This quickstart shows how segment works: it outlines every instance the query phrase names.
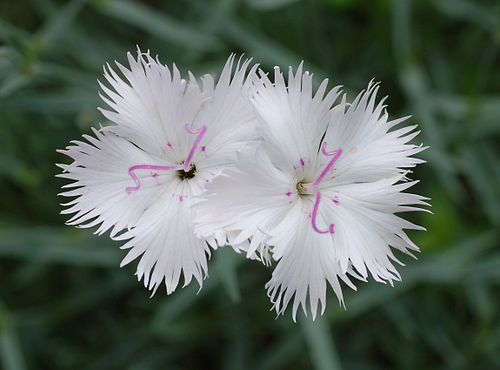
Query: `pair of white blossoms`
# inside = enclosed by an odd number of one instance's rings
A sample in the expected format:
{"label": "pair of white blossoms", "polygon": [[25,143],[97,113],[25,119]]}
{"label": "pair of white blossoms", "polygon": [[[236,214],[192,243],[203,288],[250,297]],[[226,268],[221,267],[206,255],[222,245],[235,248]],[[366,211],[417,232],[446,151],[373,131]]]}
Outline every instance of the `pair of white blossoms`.
{"label": "pair of white blossoms", "polygon": [[339,85],[328,92],[326,78],[313,93],[312,75],[299,66],[295,74],[290,67],[287,83],[278,67],[274,71],[274,81],[249,60],[235,63],[234,56],[229,57],[216,84],[211,74],[203,76],[200,83],[190,72],[188,80],[183,79],[175,65],[170,69],[140,50],[136,59],[128,53],[129,69],[116,62],[122,77],[108,64],[103,73],[108,85],[100,83],[101,97],[111,110],[100,109],[113,124],[93,131],[95,136],[83,135],[87,142],[75,141],[61,152],[74,159],[70,165],[60,164],[64,172],[58,176],[72,180],[61,195],[73,198],[61,213],[73,214],[67,224],[83,227],[99,226],[96,233],[101,234],[109,230],[112,239],[126,242],[121,248],[130,250],[120,265],[124,266],[140,256],[136,275],[154,293],[164,280],[168,295],[175,290],[182,274],[185,286],[195,278],[200,286],[207,273],[207,258],[213,250],[226,245],[268,265],[275,259],[277,263],[266,289],[277,313],[281,315],[291,301],[294,321],[299,306],[316,317],[319,301],[321,314],[325,311],[327,281],[343,305],[342,290],[339,279],[353,289],[352,277],[365,281],[370,273],[376,281],[393,283],[401,277],[392,262],[400,263],[390,247],[408,254],[419,249],[408,237],[403,229],[424,229],[395,215],[399,212],[422,210],[428,198],[403,192],[417,182],[408,180],[409,169],[423,161],[412,156],[426,148],[409,143],[417,134],[416,125],[394,128],[409,117],[389,121],[382,101],[376,102],[377,84],[372,83],[349,104]]}

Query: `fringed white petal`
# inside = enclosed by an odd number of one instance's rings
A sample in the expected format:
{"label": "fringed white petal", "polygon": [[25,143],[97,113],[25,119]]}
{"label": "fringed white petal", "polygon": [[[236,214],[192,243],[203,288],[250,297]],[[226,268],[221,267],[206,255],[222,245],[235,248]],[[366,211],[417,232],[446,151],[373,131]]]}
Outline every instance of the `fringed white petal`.
{"label": "fringed white petal", "polygon": [[74,159],[70,165],[60,164],[63,172],[57,176],[74,181],[64,186],[66,190],[59,195],[76,198],[69,202],[64,204],[68,207],[61,212],[65,214],[73,214],[66,224],[82,227],[92,227],[98,225],[96,234],[102,234],[111,228],[111,236],[116,235],[120,230],[133,227],[142,216],[144,211],[156,201],[158,191],[164,184],[169,183],[174,175],[170,172],[162,172],[142,171],[137,174],[141,184],[141,190],[130,194],[126,192],[126,187],[133,187],[135,183],[128,173],[129,167],[138,164],[155,164],[172,165],[163,159],[155,157],[145,152],[130,142],[111,133],[103,133],[93,128],[94,137],[89,135],[83,135],[87,142],[81,141],[74,141],[64,150],[59,151]]}
{"label": "fringed white petal", "polygon": [[[206,192],[203,199],[194,206],[196,230],[197,234],[203,237],[208,237],[218,230],[225,230],[228,234],[228,243],[241,249],[245,249],[249,258],[258,258],[259,254],[267,255],[268,253],[265,243],[269,236],[265,233],[277,225],[286,214],[289,203],[293,199],[292,195],[294,178],[280,171],[273,166],[266,152],[257,151],[253,153],[244,153],[238,158],[238,169],[228,169],[211,183],[206,185]],[[248,239],[252,239],[248,244]]]}
{"label": "fringed white petal", "polygon": [[104,76],[109,87],[100,82],[102,91],[101,98],[112,110],[100,109],[104,116],[117,125],[108,128],[121,136],[126,137],[140,147],[157,155],[172,154],[176,160],[182,160],[189,149],[189,137],[183,129],[185,123],[192,124],[202,104],[207,98],[202,92],[195,79],[187,81],[182,78],[179,71],[175,65],[170,68],[160,63],[158,59],[153,59],[149,53],[144,53],[138,50],[138,57],[134,58],[131,53],[127,54],[129,65],[128,69],[116,61],[117,66],[123,77],[118,74],[109,64],[104,68]]}
{"label": "fringed white petal", "polygon": [[291,167],[294,163],[298,164],[305,161],[310,161],[316,154],[318,150],[315,146],[324,134],[327,128],[329,114],[333,104],[339,95],[340,86],[333,88],[329,93],[325,95],[328,80],[324,80],[314,95],[312,87],[312,75],[307,71],[303,73],[303,65],[300,64],[294,76],[292,68],[289,69],[288,87],[279,68],[275,66],[274,82],[271,82],[265,73],[261,71],[261,80],[253,90],[252,102],[259,118],[261,134],[269,146],[268,149],[273,159]]}
{"label": "fringed white petal", "polygon": [[[403,122],[407,117],[394,121],[388,121],[388,115],[385,110],[384,99],[376,103],[378,84],[370,83],[367,89],[358,95],[353,103],[348,104],[344,96],[340,104],[333,109],[329,126],[324,139],[327,143],[329,150],[342,149],[342,154],[336,164],[336,171],[335,175],[337,183],[368,182],[374,181],[395,176],[424,161],[412,156],[426,149],[423,145],[416,145],[409,143],[420,131],[415,131],[417,125],[407,126],[396,130],[392,129],[394,125]],[[323,158],[321,165],[329,159]]]}
{"label": "fringed white petal", "polygon": [[377,282],[388,282],[392,285],[394,281],[401,279],[393,263],[403,264],[394,255],[390,247],[396,248],[402,252],[408,254],[419,249],[408,239],[404,229],[424,229],[395,215],[395,213],[411,210],[426,210],[419,207],[428,205],[422,196],[400,192],[414,183],[408,183],[396,184],[401,175],[392,179],[381,180],[373,183],[364,183],[335,186],[322,190],[323,197],[320,207],[322,219],[335,224],[335,232],[333,236],[336,259],[340,262],[342,272],[346,273],[351,266],[355,268],[361,277],[366,279],[369,272]]}
{"label": "fringed white petal", "polygon": [[236,159],[236,153],[247,143],[257,139],[258,133],[256,128],[257,124],[253,107],[249,102],[249,93],[251,84],[256,78],[256,70],[258,65],[251,66],[251,59],[236,62],[233,54],[228,59],[215,86],[211,75],[206,75],[203,79],[203,93],[211,97],[204,102],[199,113],[196,117],[194,125],[198,127],[204,124],[208,127],[203,146],[203,151],[196,154],[194,160],[199,156],[203,158],[202,165],[208,167],[232,166]]}
{"label": "fringed white petal", "polygon": [[[188,197],[180,201],[178,196],[174,196],[167,192],[160,196],[156,203],[147,210],[142,218],[134,228],[118,236],[114,240],[128,240],[121,248],[130,250],[120,265],[123,266],[140,257],[136,274],[139,281],[143,280],[144,286],[151,290],[155,293],[163,281],[168,294],[172,293],[178,285],[182,274],[184,282],[184,286],[188,285],[194,276],[201,289],[203,280],[207,273],[207,259],[210,255],[210,248],[205,240],[196,238],[193,232],[191,208],[193,200]],[[174,192],[180,194],[188,194],[193,191],[185,188],[189,186],[186,182],[179,184]]]}
{"label": "fringed white petal", "polygon": [[[282,250],[282,254],[270,280],[266,285],[266,289],[277,314],[283,314],[290,303],[292,304],[292,316],[295,322],[298,308],[301,307],[305,315],[310,311],[314,321],[319,307],[322,315],[326,307],[326,294],[327,282],[332,288],[342,306],[344,305],[342,290],[339,279],[351,288],[357,290],[346,274],[342,270],[336,258],[333,243],[331,236],[319,237],[310,227],[308,217],[301,212],[294,211],[300,222],[287,225],[283,222],[275,231],[277,236],[270,241],[273,245],[279,246]],[[283,227],[287,228],[286,233],[279,229]]]}

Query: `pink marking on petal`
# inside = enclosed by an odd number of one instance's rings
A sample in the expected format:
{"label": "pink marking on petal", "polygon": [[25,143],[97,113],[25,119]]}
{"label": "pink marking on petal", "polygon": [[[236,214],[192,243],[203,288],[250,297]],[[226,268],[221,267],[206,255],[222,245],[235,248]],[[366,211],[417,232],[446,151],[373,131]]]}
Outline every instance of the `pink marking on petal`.
{"label": "pink marking on petal", "polygon": [[300,158],[300,163],[303,168],[305,164],[305,163],[303,159],[304,158]]}
{"label": "pink marking on petal", "polygon": [[206,148],[206,146],[202,146],[201,149],[202,152],[205,152]]}
{"label": "pink marking on petal", "polygon": [[172,148],[172,144],[169,142],[168,141],[167,146],[170,148]]}
{"label": "pink marking on petal", "polygon": [[184,163],[184,172],[188,172],[190,167],[191,161],[195,152],[196,149],[201,141],[207,130],[207,128],[204,124],[201,128],[195,130],[191,130],[189,126],[190,125],[185,123],[184,128],[188,133],[193,134],[198,134],[197,138],[195,140],[187,158],[186,159]]}
{"label": "pink marking on petal", "polygon": [[335,203],[337,206],[339,203],[340,202],[336,199],[332,199],[333,203]]}
{"label": "pink marking on petal", "polygon": [[183,202],[184,199],[182,195],[180,195],[179,198],[180,202]]}
{"label": "pink marking on petal", "polygon": [[294,165],[293,168],[295,170],[297,170],[297,166]]}
{"label": "pink marking on petal", "polygon": [[209,180],[207,179],[204,181],[207,183],[209,183]]}
{"label": "pink marking on petal", "polygon": [[154,172],[151,176],[156,179],[160,176],[159,175],[157,172]]}
{"label": "pink marking on petal", "polygon": [[292,204],[293,204],[293,200],[292,202],[291,200],[287,203]]}
{"label": "pink marking on petal", "polygon": [[333,157],[325,168],[315,181],[312,184],[313,188],[314,187],[320,184],[320,183],[326,175],[327,173],[338,159],[342,153],[342,149],[340,148],[331,152],[326,152],[326,147],[327,143],[323,142],[321,149],[323,154],[326,156],[332,156],[333,154]]}
{"label": "pink marking on petal", "polygon": [[292,193],[291,192],[287,192],[286,194],[289,198],[290,197]]}
{"label": "pink marking on petal", "polygon": [[319,191],[315,191],[316,197],[313,209],[312,215],[312,219],[311,221],[313,229],[318,233],[323,234],[327,233],[334,234],[334,224],[330,224],[328,230],[321,230],[317,227],[316,223],[316,219],[319,206],[319,203],[321,199],[321,195]]}
{"label": "pink marking on petal", "polygon": [[[333,156],[333,157],[318,177],[312,184],[313,189],[317,187],[336,162],[342,153],[341,147],[336,150],[329,152],[326,150],[327,142],[323,142],[321,148],[321,152],[326,156]],[[316,196],[312,214],[312,219],[311,221],[313,229],[318,233],[323,234],[327,233],[334,234],[334,224],[330,224],[327,230],[321,230],[317,227],[316,223],[316,219],[320,201],[321,199],[321,194],[319,190],[315,190],[315,196]],[[338,197],[336,195],[332,201],[336,204],[338,204]]]}
{"label": "pink marking on petal", "polygon": [[129,195],[131,192],[139,190],[141,186],[140,181],[135,172],[137,170],[147,169],[152,170],[178,170],[183,168],[179,165],[169,166],[147,165],[136,165],[129,167],[128,172],[134,181],[136,185],[135,187],[127,187],[125,190]]}

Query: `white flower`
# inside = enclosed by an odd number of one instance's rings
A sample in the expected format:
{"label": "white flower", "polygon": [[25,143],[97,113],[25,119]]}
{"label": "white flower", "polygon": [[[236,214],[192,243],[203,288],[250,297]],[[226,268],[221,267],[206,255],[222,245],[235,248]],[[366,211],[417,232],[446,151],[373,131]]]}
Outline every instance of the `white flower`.
{"label": "white flower", "polygon": [[[122,262],[122,266],[141,256],[137,269],[138,280],[144,279],[144,285],[155,292],[164,279],[169,294],[176,289],[182,272],[185,286],[195,277],[200,286],[207,272],[207,256],[211,253],[206,239],[196,238],[193,233],[192,206],[209,182],[234,161],[236,149],[256,136],[253,110],[248,100],[248,88],[256,67],[247,72],[250,60],[236,66],[233,74],[234,55],[228,59],[216,85],[211,75],[205,75],[199,84],[191,73],[189,81],[182,79],[175,65],[171,69],[139,50],[137,59],[128,53],[129,69],[116,62],[123,78],[108,65],[103,71],[110,88],[100,83],[103,93],[102,98],[112,110],[101,110],[105,116],[116,124],[93,131],[95,136],[83,135],[87,142],[75,141],[62,152],[74,160],[70,165],[59,165],[64,171],[59,176],[74,181],[63,187],[72,189],[60,194],[75,199],[63,205],[67,207],[62,213],[73,215],[67,224],[83,227],[99,226],[96,233],[101,234],[109,230],[113,240],[127,240],[121,248],[130,250]],[[225,239],[225,235],[219,233],[220,245]],[[215,240],[209,239],[210,245],[217,246]]]}
{"label": "white flower", "polygon": [[372,83],[349,105],[344,96],[339,104],[334,105],[340,90],[338,86],[325,95],[328,80],[323,81],[316,93],[312,94],[312,77],[308,72],[302,73],[302,64],[294,76],[291,68],[287,87],[281,72],[276,68],[273,84],[263,72],[253,94],[252,101],[258,116],[263,143],[255,147],[252,154],[242,153],[237,168],[228,170],[207,187],[207,200],[197,204],[196,233],[207,236],[222,228],[228,232],[229,242],[246,248],[249,258],[259,254],[265,263],[270,253],[278,263],[266,288],[277,313],[282,314],[293,298],[292,314],[295,321],[299,304],[307,315],[307,300],[314,320],[319,302],[323,314],[326,303],[326,286],[328,281],[343,306],[342,290],[339,279],[355,290],[349,275],[365,281],[370,273],[376,281],[392,283],[401,278],[392,262],[398,262],[389,246],[406,253],[419,248],[409,240],[403,229],[423,229],[399,217],[395,213],[421,209],[413,206],[426,205],[424,197],[402,192],[416,183],[407,181],[408,169],[424,161],[411,157],[426,148],[408,143],[419,133],[413,131],[417,126],[409,126],[398,129],[392,128],[407,118],[389,121],[382,102],[376,104],[377,85]]}

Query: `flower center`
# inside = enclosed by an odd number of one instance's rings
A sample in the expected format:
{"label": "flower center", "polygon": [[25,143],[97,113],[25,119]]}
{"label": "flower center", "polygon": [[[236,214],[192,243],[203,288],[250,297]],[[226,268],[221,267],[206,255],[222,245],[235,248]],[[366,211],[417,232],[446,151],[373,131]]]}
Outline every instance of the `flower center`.
{"label": "flower center", "polygon": [[299,196],[311,195],[314,194],[305,183],[306,183],[305,180],[301,180],[301,181],[297,183],[296,188],[298,192]]}
{"label": "flower center", "polygon": [[[179,165],[167,166],[154,165],[142,164],[129,167],[128,172],[130,176],[135,182],[136,186],[132,187],[128,187],[124,190],[129,194],[140,189],[141,185],[140,181],[135,171],[140,170],[170,171],[175,170],[178,176],[183,180],[191,179],[195,176],[196,170],[196,166],[191,163],[193,157],[196,150],[207,130],[207,128],[204,124],[201,128],[194,130],[190,129],[189,125],[185,123],[184,128],[188,134],[196,134],[198,135],[185,161]],[[156,172],[151,175],[156,179],[159,175]],[[205,146],[203,146],[201,151],[205,151]],[[171,147],[170,141],[167,145]]]}
{"label": "flower center", "polygon": [[194,177],[196,172],[196,165],[192,163],[191,162],[189,170],[187,172],[183,169],[180,169],[176,171],[177,176],[182,180],[186,180],[190,179]]}

